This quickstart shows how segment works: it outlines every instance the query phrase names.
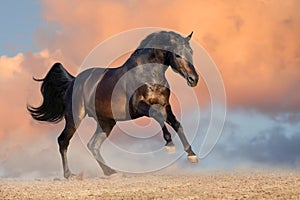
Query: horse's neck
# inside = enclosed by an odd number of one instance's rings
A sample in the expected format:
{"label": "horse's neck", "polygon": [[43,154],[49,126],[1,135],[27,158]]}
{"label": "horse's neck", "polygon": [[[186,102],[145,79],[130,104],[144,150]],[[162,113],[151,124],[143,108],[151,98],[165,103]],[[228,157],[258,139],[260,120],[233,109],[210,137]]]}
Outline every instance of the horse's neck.
{"label": "horse's neck", "polygon": [[165,65],[165,59],[160,58],[155,55],[153,51],[149,50],[147,50],[143,52],[136,52],[138,53],[132,55],[124,65],[127,69],[129,73],[133,75],[136,80],[140,82],[151,83],[157,83],[164,84],[166,83],[165,72],[167,70],[168,66]]}

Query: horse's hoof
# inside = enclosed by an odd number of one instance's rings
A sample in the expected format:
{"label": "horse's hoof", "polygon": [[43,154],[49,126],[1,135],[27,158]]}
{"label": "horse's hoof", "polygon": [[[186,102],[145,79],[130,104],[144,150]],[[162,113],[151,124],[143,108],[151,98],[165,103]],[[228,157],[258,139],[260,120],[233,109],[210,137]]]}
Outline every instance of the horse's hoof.
{"label": "horse's hoof", "polygon": [[105,176],[111,176],[117,173],[117,171],[115,171],[115,170],[108,167],[106,168],[104,168],[103,171]]}
{"label": "horse's hoof", "polygon": [[168,145],[165,146],[165,151],[170,154],[177,152],[176,151],[175,145],[166,146]]}
{"label": "horse's hoof", "polygon": [[73,173],[68,176],[67,179],[68,180],[83,180],[83,172],[82,172],[78,174],[73,174]]}
{"label": "horse's hoof", "polygon": [[67,179],[72,178],[70,177],[77,176],[69,171],[66,171],[64,174],[64,178]]}
{"label": "horse's hoof", "polygon": [[191,155],[189,156],[188,157],[188,161],[194,163],[198,163],[198,159],[196,155]]}
{"label": "horse's hoof", "polygon": [[76,174],[71,174],[67,177],[65,178],[68,180],[76,180]]}

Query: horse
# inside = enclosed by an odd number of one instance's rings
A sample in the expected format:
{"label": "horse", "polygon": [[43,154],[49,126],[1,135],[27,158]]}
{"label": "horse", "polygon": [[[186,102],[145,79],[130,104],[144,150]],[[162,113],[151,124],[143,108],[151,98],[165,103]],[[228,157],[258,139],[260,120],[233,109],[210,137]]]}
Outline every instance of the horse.
{"label": "horse", "polygon": [[81,121],[87,116],[94,118],[97,122],[97,128],[94,134],[87,144],[88,148],[91,152],[103,171],[104,175],[109,176],[118,172],[106,164],[101,155],[100,150],[101,146],[110,133],[117,121],[133,120],[144,116],[152,118],[160,125],[165,142],[165,150],[170,153],[174,151],[175,147],[170,134],[165,123],[169,124],[177,133],[187,155],[188,161],[195,163],[199,161],[192,149],[185,135],[181,124],[174,115],[169,101],[170,93],[170,88],[165,73],[169,66],[175,72],[186,79],[188,87],[196,87],[199,78],[192,61],[193,51],[189,42],[192,36],[193,32],[186,37],[184,37],[172,31],[162,31],[149,34],[140,44],[125,62],[122,66],[115,68],[90,68],[80,73],[75,78],[66,70],[61,63],[55,63],[43,79],[32,79],[42,82],[41,87],[41,92],[43,99],[42,105],[35,107],[27,105],[27,108],[34,120],[56,123],[65,118],[65,127],[57,139],[63,167],[63,174],[66,179],[76,175],[71,172],[68,166],[67,155],[67,150],[70,141]]}

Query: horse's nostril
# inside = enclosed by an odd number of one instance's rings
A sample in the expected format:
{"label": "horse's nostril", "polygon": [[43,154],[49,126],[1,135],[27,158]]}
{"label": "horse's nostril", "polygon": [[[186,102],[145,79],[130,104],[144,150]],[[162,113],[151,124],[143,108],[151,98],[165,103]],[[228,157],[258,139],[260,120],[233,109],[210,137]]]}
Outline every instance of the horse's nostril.
{"label": "horse's nostril", "polygon": [[188,79],[189,82],[192,83],[196,80],[194,78],[189,76]]}

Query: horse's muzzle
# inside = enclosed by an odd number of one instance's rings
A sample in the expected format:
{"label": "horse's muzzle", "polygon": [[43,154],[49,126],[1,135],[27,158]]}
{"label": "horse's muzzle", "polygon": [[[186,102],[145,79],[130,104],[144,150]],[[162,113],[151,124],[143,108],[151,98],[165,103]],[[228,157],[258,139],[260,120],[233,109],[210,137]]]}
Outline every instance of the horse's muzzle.
{"label": "horse's muzzle", "polygon": [[188,86],[193,87],[195,87],[197,84],[199,79],[198,75],[190,75],[192,74],[188,75],[186,79],[187,79],[187,82]]}

